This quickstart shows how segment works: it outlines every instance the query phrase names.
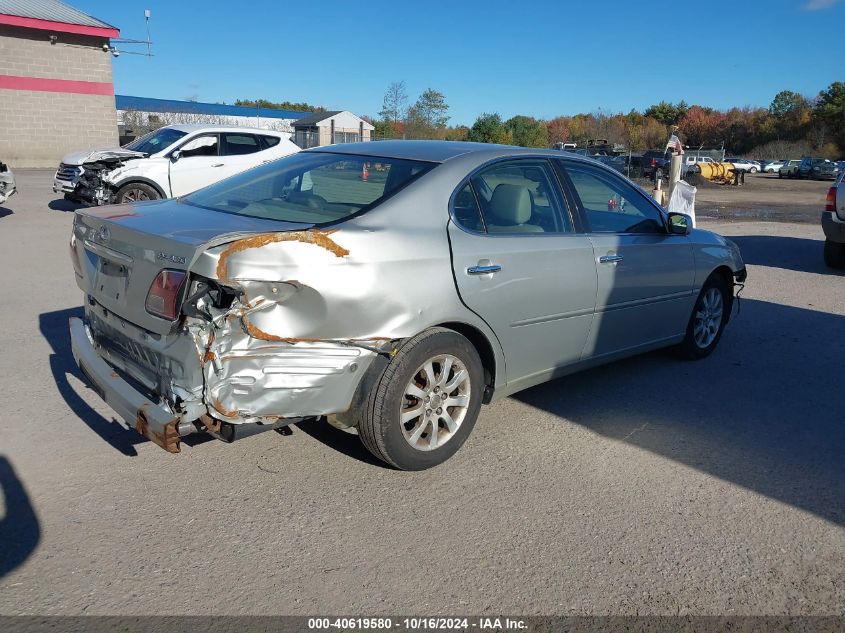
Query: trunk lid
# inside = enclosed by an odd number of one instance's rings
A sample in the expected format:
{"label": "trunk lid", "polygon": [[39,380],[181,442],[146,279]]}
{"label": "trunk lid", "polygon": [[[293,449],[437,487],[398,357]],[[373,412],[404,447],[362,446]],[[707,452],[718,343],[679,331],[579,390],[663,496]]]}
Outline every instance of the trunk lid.
{"label": "trunk lid", "polygon": [[74,223],[75,251],[77,262],[77,283],[81,289],[110,311],[142,328],[162,335],[171,331],[174,323],[149,314],[145,308],[146,296],[156,276],[163,269],[190,270],[193,262],[208,248],[254,234],[282,232],[309,229],[311,225],[248,217],[205,209],[171,199],[143,203],[78,209]]}

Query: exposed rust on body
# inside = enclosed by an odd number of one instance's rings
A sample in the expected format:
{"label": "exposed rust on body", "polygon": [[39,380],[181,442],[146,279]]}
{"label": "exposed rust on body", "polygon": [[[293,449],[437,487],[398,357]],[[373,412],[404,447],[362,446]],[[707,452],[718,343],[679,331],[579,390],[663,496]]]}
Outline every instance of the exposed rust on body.
{"label": "exposed rust on body", "polygon": [[149,428],[149,424],[147,416],[146,409],[151,405],[145,404],[137,411],[134,429],[140,434],[144,436],[160,447],[169,452],[174,453],[180,453],[180,438],[177,428],[178,418],[175,418],[165,425],[162,433],[157,432]]}
{"label": "exposed rust on body", "polygon": [[212,401],[211,406],[218,412],[222,415],[228,418],[234,418],[238,417],[238,412],[235,410],[229,410],[225,408],[225,407],[219,399],[215,397]]}
{"label": "exposed rust on body", "polygon": [[256,248],[260,248],[272,243],[291,241],[315,245],[330,252],[339,258],[347,256],[350,252],[339,245],[329,237],[334,231],[324,231],[316,229],[311,229],[304,231],[297,231],[291,232],[258,234],[232,242],[220,255],[216,269],[217,280],[224,280],[228,278],[228,261],[230,257],[237,253]]}
{"label": "exposed rust on body", "polygon": [[245,331],[253,338],[274,342],[295,343],[307,342],[310,343],[323,342],[324,339],[286,337],[282,337],[265,332],[244,318],[242,320]]}

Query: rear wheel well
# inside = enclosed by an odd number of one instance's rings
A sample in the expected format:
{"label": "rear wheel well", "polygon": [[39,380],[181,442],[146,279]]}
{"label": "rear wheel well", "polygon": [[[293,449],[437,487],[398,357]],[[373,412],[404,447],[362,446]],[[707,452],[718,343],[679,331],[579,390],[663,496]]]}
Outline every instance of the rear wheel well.
{"label": "rear wheel well", "polygon": [[465,323],[457,322],[442,323],[437,326],[452,330],[460,334],[469,340],[475,348],[481,359],[484,372],[485,387],[483,403],[488,404],[492,396],[495,383],[496,373],[496,365],[495,354],[492,346],[485,334],[475,327]]}

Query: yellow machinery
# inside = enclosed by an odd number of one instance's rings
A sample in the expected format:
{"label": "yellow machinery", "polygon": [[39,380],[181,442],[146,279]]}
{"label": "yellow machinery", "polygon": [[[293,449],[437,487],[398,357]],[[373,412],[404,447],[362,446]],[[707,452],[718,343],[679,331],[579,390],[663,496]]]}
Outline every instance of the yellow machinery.
{"label": "yellow machinery", "polygon": [[702,162],[697,165],[700,171],[700,176],[707,180],[724,184],[731,184],[735,182],[735,166],[731,163],[726,162],[720,163],[716,163]]}

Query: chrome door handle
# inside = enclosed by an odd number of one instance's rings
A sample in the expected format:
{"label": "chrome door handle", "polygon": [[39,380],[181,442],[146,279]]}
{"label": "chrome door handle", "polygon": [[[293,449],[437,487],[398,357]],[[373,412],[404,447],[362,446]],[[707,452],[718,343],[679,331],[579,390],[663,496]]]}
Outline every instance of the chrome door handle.
{"label": "chrome door handle", "polygon": [[220,164],[214,164],[210,166],[212,167],[220,167],[224,165],[223,163],[218,163]]}
{"label": "chrome door handle", "polygon": [[477,275],[493,273],[501,271],[501,266],[493,264],[494,265],[480,265],[468,267],[466,270],[467,274],[473,275]]}
{"label": "chrome door handle", "polygon": [[613,255],[608,255],[599,257],[599,263],[617,263],[623,261],[624,257],[620,255],[615,254]]}

